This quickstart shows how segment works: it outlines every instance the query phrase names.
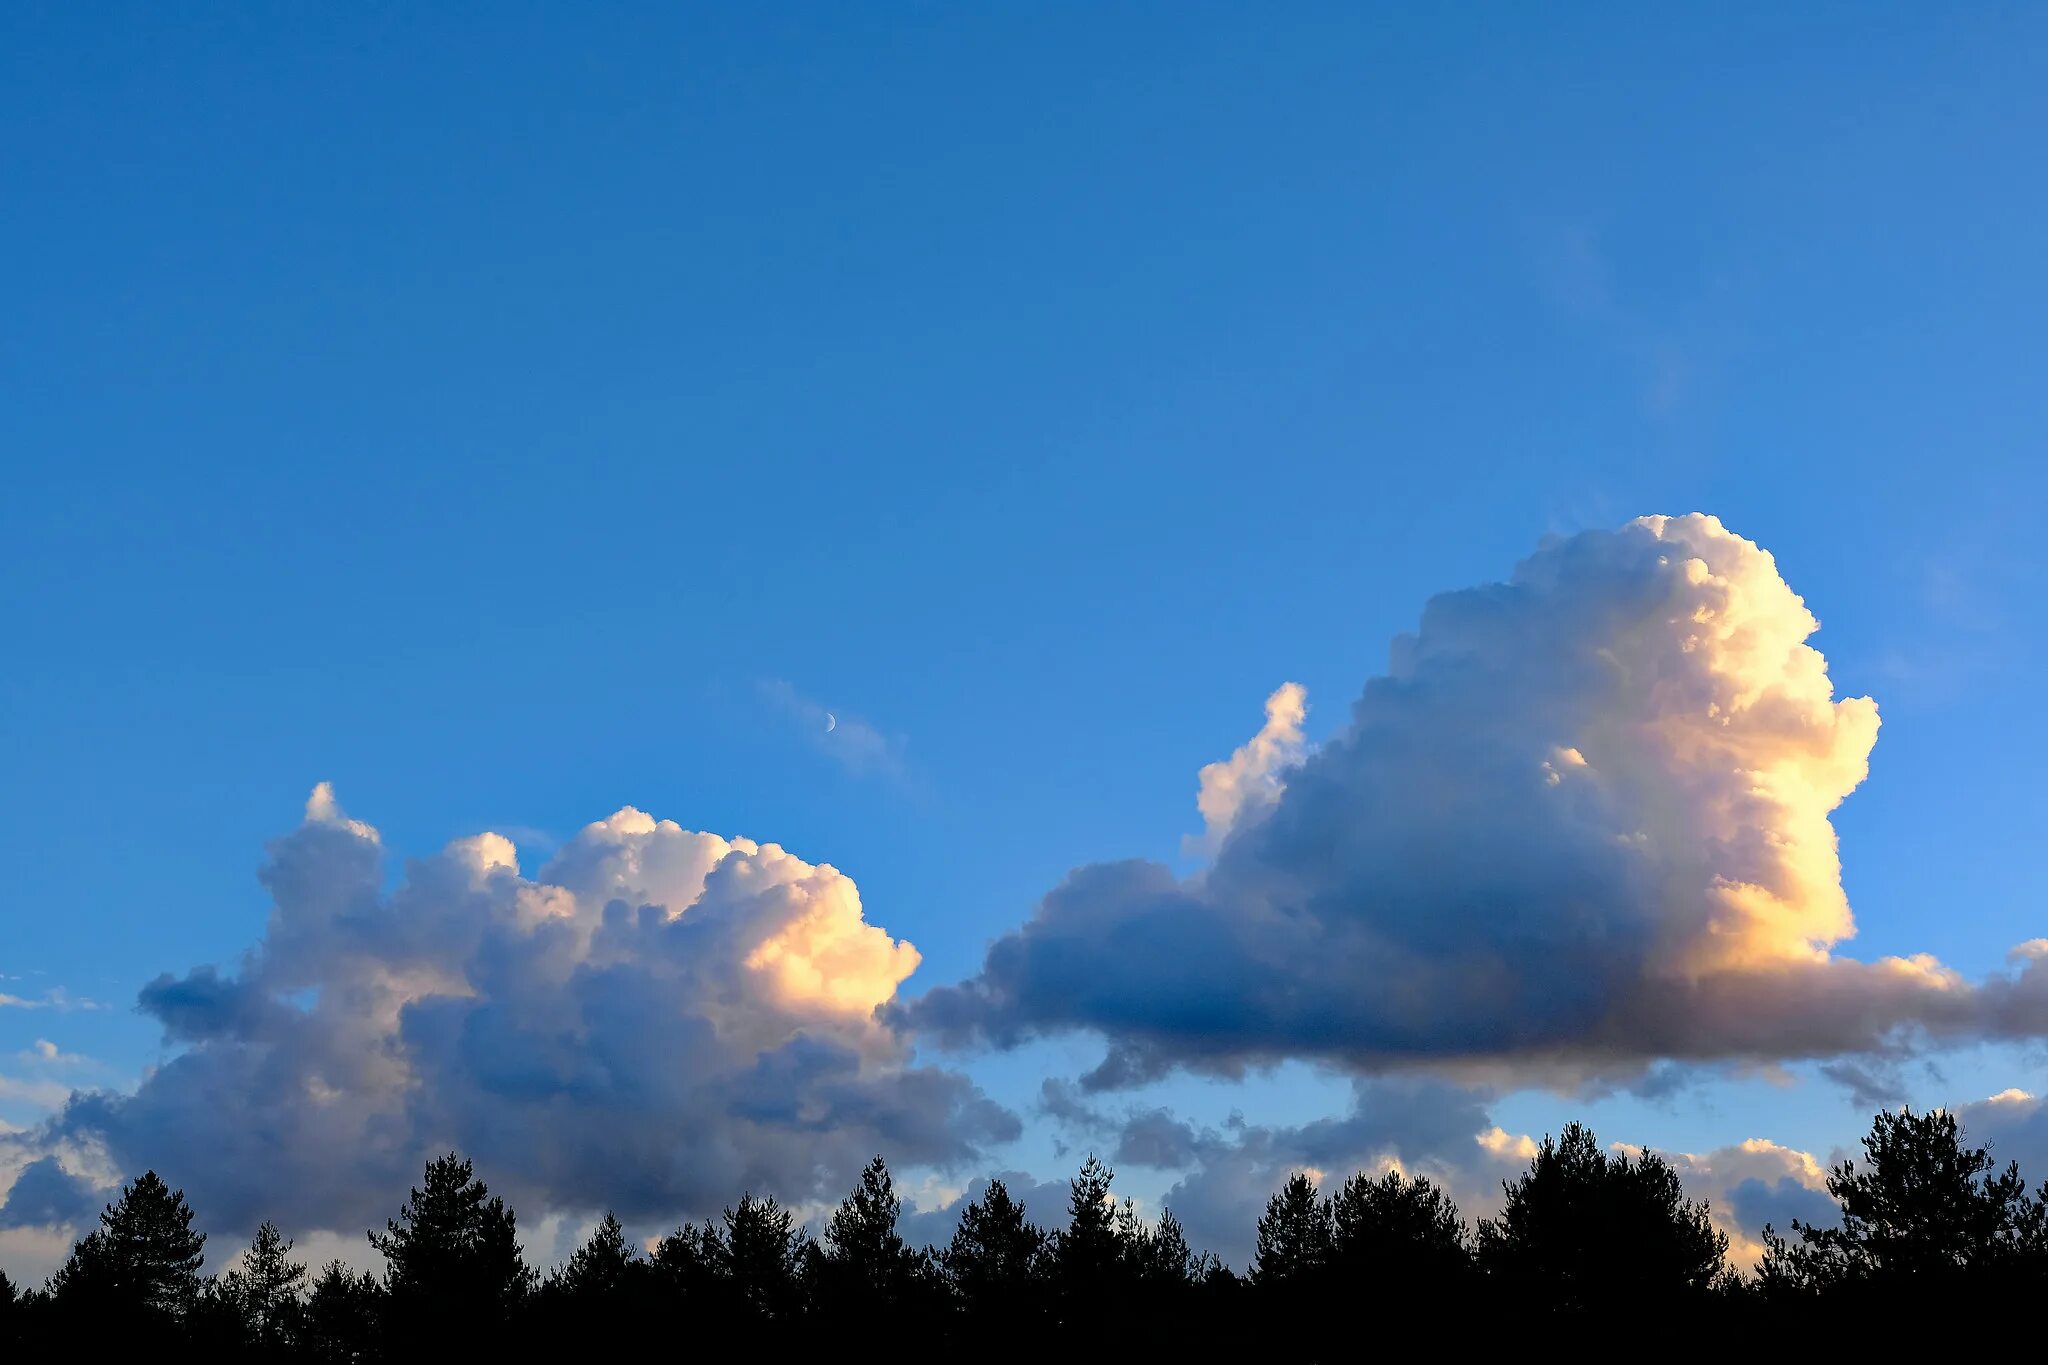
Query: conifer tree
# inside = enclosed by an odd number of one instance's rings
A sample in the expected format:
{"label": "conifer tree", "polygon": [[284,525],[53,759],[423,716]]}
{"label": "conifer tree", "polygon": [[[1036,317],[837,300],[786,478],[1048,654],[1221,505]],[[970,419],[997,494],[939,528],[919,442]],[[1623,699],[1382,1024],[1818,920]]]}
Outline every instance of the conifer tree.
{"label": "conifer tree", "polygon": [[370,1232],[369,1242],[386,1257],[391,1328],[401,1336],[393,1348],[424,1351],[418,1340],[434,1342],[499,1333],[530,1287],[532,1275],[521,1259],[514,1212],[474,1176],[472,1164],[452,1153],[428,1162],[422,1187],[413,1189],[398,1218],[388,1220],[386,1233]]}
{"label": "conifer tree", "polygon": [[300,1318],[298,1342],[307,1359],[326,1365],[357,1365],[378,1358],[381,1345],[381,1321],[386,1295],[373,1276],[357,1274],[337,1259],[327,1263],[313,1281]]}
{"label": "conifer tree", "polygon": [[733,1311],[730,1277],[730,1255],[721,1228],[708,1220],[700,1226],[682,1225],[657,1243],[649,1265],[664,1298],[702,1316],[716,1317]]}
{"label": "conifer tree", "polygon": [[1118,1208],[1110,1195],[1114,1172],[1092,1154],[1070,1183],[1069,1222],[1055,1239],[1054,1254],[1061,1279],[1070,1284],[1100,1283],[1112,1274],[1122,1253]]}
{"label": "conifer tree", "polygon": [[51,1281],[51,1294],[60,1307],[100,1314],[110,1330],[141,1329],[146,1323],[177,1324],[198,1304],[205,1234],[192,1231],[193,1212],[180,1191],[171,1191],[152,1169],[123,1189],[118,1199],[103,1210],[98,1227],[79,1243]]}
{"label": "conifer tree", "polygon": [[1037,1284],[1045,1270],[1046,1236],[1026,1221],[1024,1207],[1011,1197],[1003,1180],[991,1179],[981,1198],[968,1202],[962,1209],[958,1227],[939,1260],[960,1306],[972,1316],[1002,1316],[1015,1320],[1031,1312],[1037,1298]]}
{"label": "conifer tree", "polygon": [[1547,1136],[1525,1175],[1504,1185],[1505,1200],[1499,1215],[1478,1225],[1477,1262],[1494,1282],[1521,1298],[1567,1312],[1597,1309],[1647,1313],[1666,1310],[1674,1300],[1706,1293],[1722,1279],[1727,1238],[1713,1227],[1706,1204],[1688,1201],[1674,1169],[1654,1153],[1603,1152],[1589,1129],[1572,1122],[1554,1139]]}
{"label": "conifer tree", "polygon": [[902,1206],[884,1159],[878,1155],[866,1166],[856,1186],[828,1219],[817,1264],[821,1307],[828,1313],[865,1312],[900,1309],[918,1299],[928,1280],[925,1255],[909,1247],[896,1229]]}
{"label": "conifer tree", "polygon": [[1114,1171],[1091,1154],[1070,1183],[1068,1224],[1052,1241],[1053,1286],[1060,1316],[1070,1329],[1088,1331],[1116,1305],[1126,1285],[1128,1241],[1134,1219],[1129,1210],[1116,1204],[1111,1193]]}
{"label": "conifer tree", "polygon": [[1252,1283],[1263,1288],[1307,1284],[1317,1279],[1329,1263],[1332,1238],[1331,1204],[1322,1198],[1308,1174],[1296,1172],[1272,1198],[1258,1224]]}
{"label": "conifer tree", "polygon": [[282,1237],[275,1224],[267,1220],[259,1227],[250,1247],[244,1252],[240,1266],[219,1277],[220,1292],[233,1306],[250,1343],[263,1353],[282,1351],[292,1340],[302,1306],[300,1297],[306,1276],[306,1265],[290,1258],[293,1242]]}
{"label": "conifer tree", "polygon": [[1411,1294],[1421,1292],[1441,1295],[1459,1292],[1470,1272],[1468,1236],[1455,1204],[1442,1189],[1425,1177],[1410,1178],[1392,1169],[1376,1179],[1361,1172],[1350,1178],[1332,1199],[1331,1265],[1341,1284],[1367,1283]]}
{"label": "conifer tree", "polygon": [[748,1192],[734,1208],[724,1211],[725,1232],[715,1248],[721,1256],[723,1277],[728,1281],[735,1305],[742,1314],[755,1321],[788,1321],[796,1318],[801,1302],[799,1273],[810,1251],[810,1243],[797,1231],[790,1213],[771,1198],[758,1198]]}
{"label": "conifer tree", "polygon": [[2015,1162],[1999,1171],[1988,1149],[1964,1143],[1955,1115],[1941,1110],[1917,1115],[1907,1109],[1877,1114],[1863,1142],[1864,1164],[1845,1161],[1831,1169],[1825,1186],[1842,1207],[1839,1226],[1792,1223],[1794,1242],[1766,1227],[1758,1282],[1767,1295],[1859,1289],[1880,1290],[1895,1303],[1898,1296],[1952,1293],[1962,1282],[2041,1275],[2048,1271],[2048,1186],[2039,1198],[2031,1197]]}
{"label": "conifer tree", "polygon": [[623,1293],[640,1262],[625,1237],[622,1224],[608,1210],[589,1237],[550,1277],[550,1286],[559,1293],[581,1300],[596,1300]]}

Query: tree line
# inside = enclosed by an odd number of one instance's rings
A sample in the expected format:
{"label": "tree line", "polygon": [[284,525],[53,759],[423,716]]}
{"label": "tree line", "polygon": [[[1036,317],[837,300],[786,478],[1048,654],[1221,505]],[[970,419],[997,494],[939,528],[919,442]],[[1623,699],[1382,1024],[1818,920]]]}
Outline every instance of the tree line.
{"label": "tree line", "polygon": [[152,1171],[127,1184],[44,1287],[21,1291],[0,1274],[0,1351],[33,1360],[66,1348],[178,1350],[222,1360],[352,1362],[423,1359],[486,1350],[517,1356],[676,1338],[679,1330],[775,1348],[970,1349],[985,1357],[1122,1355],[1141,1345],[1202,1359],[1275,1348],[1301,1360],[1357,1357],[1364,1307],[1432,1331],[1582,1334],[1650,1320],[1705,1332],[1875,1320],[2048,1288],[2048,1184],[2031,1193],[2016,1168],[1967,1143],[1950,1113],[1877,1114],[1858,1162],[1843,1161],[1827,1177],[1840,1222],[1765,1230],[1761,1265],[1737,1275],[1705,1203],[1687,1199],[1674,1167],[1654,1153],[1608,1152],[1578,1123],[1545,1140],[1492,1217],[1468,1226],[1446,1191],[1425,1177],[1358,1173],[1326,1193],[1304,1173],[1289,1178],[1258,1219],[1255,1257],[1243,1275],[1191,1247],[1170,1210],[1149,1222],[1112,1194],[1112,1170],[1091,1156],[1071,1182],[1064,1225],[1044,1233],[998,1179],[965,1205],[945,1246],[913,1248],[898,1231],[902,1204],[880,1156],[813,1237],[775,1199],[745,1195],[718,1218],[680,1227],[642,1252],[610,1213],[564,1263],[543,1276],[524,1260],[514,1211],[455,1153],[434,1159],[395,1217],[368,1238],[386,1262],[381,1277],[333,1261],[313,1273],[268,1221],[228,1271],[203,1276],[205,1238],[183,1196]]}

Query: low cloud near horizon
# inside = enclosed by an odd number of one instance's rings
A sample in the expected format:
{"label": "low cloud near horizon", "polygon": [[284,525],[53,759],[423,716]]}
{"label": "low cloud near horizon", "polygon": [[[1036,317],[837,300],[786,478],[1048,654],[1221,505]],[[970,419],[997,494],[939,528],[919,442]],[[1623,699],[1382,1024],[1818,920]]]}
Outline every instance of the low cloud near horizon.
{"label": "low cloud near horizon", "polygon": [[0,1227],[53,1226],[92,1211],[111,1182],[153,1166],[187,1190],[208,1227],[245,1234],[266,1216],[293,1230],[377,1227],[432,1154],[454,1148],[527,1212],[613,1209],[629,1220],[706,1215],[750,1188],[789,1198],[837,1198],[877,1150],[905,1163],[956,1169],[1018,1131],[1018,1120],[957,1072],[911,1064],[908,1039],[875,1013],[919,963],[917,950],[865,920],[856,885],[834,867],[810,864],[775,845],[694,832],[629,807],[586,827],[531,879],[522,874],[511,841],[486,832],[409,863],[396,889],[385,890],[385,853],[377,830],[344,814],[325,784],[315,790],[300,828],[274,843],[262,876],[275,904],[264,940],[232,971],[207,966],[150,982],[139,1000],[178,1051],[131,1092],[77,1091],[40,1127],[0,1136],[0,1175],[10,1179]]}
{"label": "low cloud near horizon", "polygon": [[1866,776],[1879,718],[1871,698],[1835,699],[1824,657],[1806,642],[1819,625],[1762,548],[1695,514],[1548,540],[1504,582],[1436,596],[1353,706],[1349,724],[1317,749],[1301,741],[1305,698],[1292,683],[1272,697],[1261,733],[1227,762],[1203,770],[1200,803],[1213,860],[1191,877],[1145,859],[1081,866],[1045,896],[1025,925],[995,942],[979,974],[899,1007],[906,1021],[957,1046],[1003,1046],[1079,1029],[1102,1035],[1110,1050],[1086,1083],[1097,1090],[1143,1083],[1179,1069],[1227,1075],[1295,1058],[1372,1074],[1407,1071],[1548,1084],[1641,1077],[1660,1061],[1757,1063],[1895,1052],[1921,1041],[2036,1036],[2048,1028],[2048,941],[2019,945],[2011,971],[1974,985],[1926,954],[1861,961],[1835,951],[1855,932],[1830,815]]}

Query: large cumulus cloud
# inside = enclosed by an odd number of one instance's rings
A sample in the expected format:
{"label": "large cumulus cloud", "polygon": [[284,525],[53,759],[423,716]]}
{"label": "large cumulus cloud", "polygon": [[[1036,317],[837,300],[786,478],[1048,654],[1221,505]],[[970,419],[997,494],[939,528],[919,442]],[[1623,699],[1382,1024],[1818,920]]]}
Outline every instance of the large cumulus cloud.
{"label": "large cumulus cloud", "polygon": [[1319,1059],[1366,1071],[1425,1066],[1561,1075],[1632,1072],[1661,1058],[1771,1060],[1895,1049],[1914,1034],[2038,1033],[2048,1015],[2048,979],[2037,944],[2018,950],[2015,971],[1973,986],[1927,956],[1858,961],[1834,950],[1854,933],[1830,813],[1864,779],[1879,720],[1870,698],[1835,699],[1823,656],[1807,643],[1818,624],[1765,551],[1706,516],[1657,517],[1547,542],[1504,582],[1435,597],[1354,705],[1348,726],[1314,752],[1300,753],[1298,691],[1276,693],[1258,740],[1204,776],[1202,805],[1214,860],[1192,878],[1144,860],[1080,867],[1045,898],[1026,926],[994,943],[978,976],[917,1001],[909,1016],[955,1040],[1000,1044],[1075,1027],[1100,1031],[1112,1045],[1095,1087],[1146,1079],[1178,1064],[1225,1073],[1287,1056]]}
{"label": "large cumulus cloud", "polygon": [[529,1210],[614,1208],[630,1219],[707,1213],[749,1187],[794,1200],[839,1193],[876,1150],[899,1162],[952,1166],[1017,1131],[1017,1121],[956,1073],[912,1064],[907,1038],[876,1014],[918,964],[917,950],[865,920],[855,883],[831,866],[810,864],[775,845],[693,832],[629,808],[586,828],[533,878],[521,873],[513,844],[487,832],[410,863],[390,889],[378,831],[343,814],[325,785],[315,790],[302,827],[275,843],[262,875],[275,904],[263,942],[233,972],[207,967],[150,982],[140,1000],[178,1051],[131,1093],[78,1093],[40,1130],[7,1138],[21,1157],[47,1152],[17,1180],[0,1221],[48,1221],[75,1192],[53,1157],[67,1151],[103,1151],[109,1170],[130,1173],[152,1165],[186,1188],[212,1228],[245,1230],[265,1216],[296,1229],[373,1227],[401,1196],[429,1153],[455,1147]]}

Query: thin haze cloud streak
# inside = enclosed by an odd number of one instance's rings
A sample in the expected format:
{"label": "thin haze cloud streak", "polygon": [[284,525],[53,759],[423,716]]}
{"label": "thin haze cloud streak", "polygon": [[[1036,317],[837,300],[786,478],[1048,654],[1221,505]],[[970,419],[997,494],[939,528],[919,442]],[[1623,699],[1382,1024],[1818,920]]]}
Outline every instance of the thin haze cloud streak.
{"label": "thin haze cloud streak", "polygon": [[51,1010],[61,1012],[80,1010],[98,1010],[106,1008],[103,1004],[87,997],[72,997],[63,987],[54,987],[39,996],[27,997],[0,991],[0,1008],[10,1008],[27,1010]]}

